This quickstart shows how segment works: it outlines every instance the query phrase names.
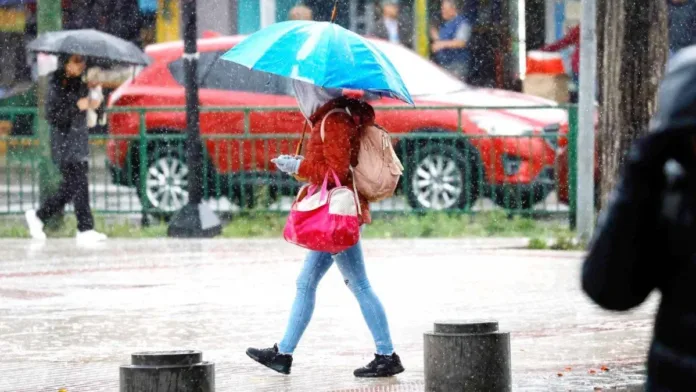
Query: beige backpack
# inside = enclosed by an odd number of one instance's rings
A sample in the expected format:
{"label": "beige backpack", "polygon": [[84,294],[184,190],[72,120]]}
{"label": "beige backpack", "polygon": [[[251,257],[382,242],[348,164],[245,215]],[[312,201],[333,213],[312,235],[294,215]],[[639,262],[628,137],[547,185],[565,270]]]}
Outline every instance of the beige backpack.
{"label": "beige backpack", "polygon": [[[394,193],[404,169],[393,148],[389,134],[386,130],[376,125],[361,126],[360,148],[358,155],[358,165],[351,168],[355,185],[360,193],[371,202],[376,202],[391,197]],[[327,116],[339,112],[351,113],[346,109],[333,109],[324,116],[320,129],[322,141],[325,135],[324,127]]]}

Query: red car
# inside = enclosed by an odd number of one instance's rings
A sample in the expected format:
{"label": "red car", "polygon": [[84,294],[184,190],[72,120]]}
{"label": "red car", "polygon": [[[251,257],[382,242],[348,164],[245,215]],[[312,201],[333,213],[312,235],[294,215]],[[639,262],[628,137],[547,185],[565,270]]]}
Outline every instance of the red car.
{"label": "red car", "polygon": [[[554,168],[557,150],[557,134],[567,121],[567,114],[552,101],[504,90],[473,88],[461,82],[437,66],[406,48],[379,40],[372,40],[395,64],[416,104],[415,110],[396,100],[364,96],[377,109],[377,121],[389,130],[406,169],[401,188],[413,208],[442,210],[468,207],[480,196],[490,196],[498,204],[516,208],[528,208],[542,200],[555,187],[556,179]],[[205,172],[209,197],[229,196],[231,201],[240,205],[250,200],[256,185],[265,185],[289,194],[295,191],[297,183],[277,173],[270,159],[279,154],[294,153],[296,139],[280,138],[280,135],[298,135],[303,129],[303,118],[299,111],[281,108],[297,107],[289,79],[248,69],[218,58],[243,39],[242,35],[202,39],[198,41],[200,56],[198,73],[201,107],[253,108],[259,106],[280,108],[274,111],[251,111],[248,118],[249,134],[244,137],[245,119],[242,110],[223,112],[201,112],[200,124],[209,170]],[[164,214],[176,211],[187,201],[187,166],[181,141],[149,140],[148,145],[148,162],[139,162],[138,141],[133,139],[139,132],[139,117],[133,113],[111,113],[110,132],[115,138],[108,144],[108,157],[115,183],[137,187],[141,164],[147,165],[146,191],[139,196]],[[154,62],[112,94],[109,105],[132,107],[183,106],[185,102],[182,41],[149,46],[146,50]],[[186,130],[185,113],[181,112],[147,112],[145,125],[149,134],[180,135]],[[431,106],[506,107],[528,107],[541,105],[547,108],[477,110],[464,109],[460,120],[456,109],[435,110]],[[466,137],[452,137],[460,125]],[[434,138],[445,133],[449,138]],[[388,110],[378,110],[385,106],[394,107]]]}

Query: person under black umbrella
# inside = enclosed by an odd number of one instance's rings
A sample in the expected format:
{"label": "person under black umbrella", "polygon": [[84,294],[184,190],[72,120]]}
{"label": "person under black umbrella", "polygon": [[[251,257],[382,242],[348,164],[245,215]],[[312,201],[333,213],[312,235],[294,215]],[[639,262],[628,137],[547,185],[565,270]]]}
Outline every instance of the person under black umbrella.
{"label": "person under black umbrella", "polygon": [[25,214],[31,237],[35,239],[45,239],[44,224],[53,216],[64,209],[69,202],[73,202],[77,219],[77,241],[81,243],[92,243],[106,240],[107,236],[94,230],[94,221],[89,203],[88,173],[89,136],[86,112],[98,108],[102,101],[89,98],[89,88],[83,77],[86,69],[86,59],[79,55],[68,55],[64,54],[59,56],[58,69],[49,76],[49,86],[46,104],[46,116],[51,129],[51,152],[53,161],[58,167],[62,176],[62,181],[57,192],[45,201],[37,211],[29,210]]}

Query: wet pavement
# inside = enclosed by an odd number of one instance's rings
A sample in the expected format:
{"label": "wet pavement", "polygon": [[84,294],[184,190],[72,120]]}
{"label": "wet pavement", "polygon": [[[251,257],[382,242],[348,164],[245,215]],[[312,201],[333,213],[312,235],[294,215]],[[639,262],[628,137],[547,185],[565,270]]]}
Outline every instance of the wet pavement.
{"label": "wet pavement", "polygon": [[130,363],[129,353],[138,351],[184,349],[203,350],[204,359],[215,362],[217,391],[423,391],[423,332],[430,330],[437,319],[498,319],[501,329],[512,332],[512,365],[515,391],[591,391],[595,388],[637,390],[643,379],[645,357],[657,296],[632,312],[621,314],[605,312],[593,306],[579,290],[580,252],[523,251],[524,239],[442,240],[366,240],[364,246],[371,282],[386,307],[397,351],[408,371],[388,380],[356,380],[351,371],[371,360],[372,341],[352,294],[347,290],[336,268],[332,268],[320,284],[314,318],[296,352],[292,376],[280,376],[250,361],[243,352],[248,345],[269,346],[280,339],[294,294],[295,277],[300,268],[303,250],[278,240],[113,240],[94,248],[78,248],[72,240],[52,240],[43,245],[24,240],[0,241],[3,256],[0,271],[0,392],[78,391],[91,392],[118,390],[118,365]]}

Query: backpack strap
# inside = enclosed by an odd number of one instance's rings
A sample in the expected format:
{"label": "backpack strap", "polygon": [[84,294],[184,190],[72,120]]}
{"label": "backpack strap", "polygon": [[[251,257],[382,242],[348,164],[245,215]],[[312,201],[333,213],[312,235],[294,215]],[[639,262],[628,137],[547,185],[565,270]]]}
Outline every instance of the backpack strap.
{"label": "backpack strap", "polygon": [[320,128],[320,133],[322,142],[324,142],[325,136],[325,122],[328,116],[334,113],[338,113],[341,112],[346,113],[350,115],[350,111],[346,108],[336,108],[338,109],[333,109],[331,110],[323,117]]}
{"label": "backpack strap", "polygon": [[353,181],[352,182],[354,195],[356,204],[357,204],[358,215],[362,218],[362,212],[360,203],[359,196],[356,185],[354,169],[351,165],[350,170]]}
{"label": "backpack strap", "polygon": [[[323,117],[320,128],[320,134],[322,142],[323,143],[325,139],[325,122],[328,116],[334,113],[344,112],[350,116],[354,121],[353,115],[348,107],[343,108],[338,108],[331,110]],[[360,139],[361,133],[361,128],[360,124],[357,124],[357,138]],[[352,143],[354,142],[351,137],[351,149],[357,147]],[[351,166],[353,163],[353,157],[351,153]]]}

